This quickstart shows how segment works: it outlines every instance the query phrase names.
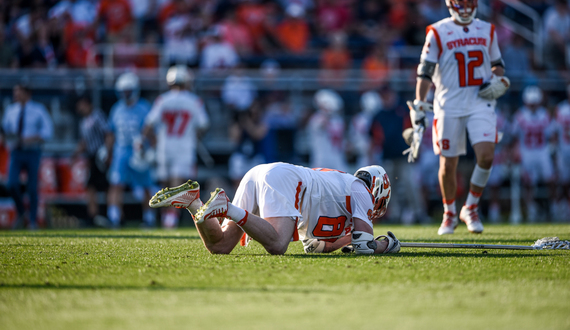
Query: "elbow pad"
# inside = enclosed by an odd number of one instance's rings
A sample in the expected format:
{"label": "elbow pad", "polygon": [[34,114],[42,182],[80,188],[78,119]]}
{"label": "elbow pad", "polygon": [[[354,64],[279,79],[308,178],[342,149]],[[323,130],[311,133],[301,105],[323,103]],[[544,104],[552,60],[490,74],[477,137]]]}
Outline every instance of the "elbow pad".
{"label": "elbow pad", "polygon": [[436,63],[431,62],[427,61],[422,61],[419,65],[417,69],[417,74],[418,78],[422,78],[427,79],[430,81],[434,73],[435,73]]}
{"label": "elbow pad", "polygon": [[373,235],[369,233],[360,231],[354,231],[351,236],[352,240],[352,244],[354,251],[358,254],[373,254],[377,248],[377,244],[375,240]]}

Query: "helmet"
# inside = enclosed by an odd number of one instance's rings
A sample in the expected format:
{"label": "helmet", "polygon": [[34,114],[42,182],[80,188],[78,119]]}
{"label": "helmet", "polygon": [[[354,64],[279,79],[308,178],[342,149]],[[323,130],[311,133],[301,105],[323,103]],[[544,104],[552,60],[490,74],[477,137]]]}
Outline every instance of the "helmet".
{"label": "helmet", "polygon": [[383,167],[376,165],[372,165],[370,166],[362,167],[355,172],[354,176],[362,180],[366,184],[374,198],[374,209],[372,215],[372,219],[378,219],[385,214],[391,197],[391,184],[387,174]]}
{"label": "helmet", "polygon": [[330,113],[338,113],[344,108],[344,103],[341,97],[335,91],[328,89],[321,89],[315,93],[314,100],[314,105],[317,109],[326,111]]}
{"label": "helmet", "polygon": [[528,86],[523,90],[522,97],[524,104],[531,105],[537,105],[541,103],[543,98],[543,93],[541,89],[537,86],[531,85],[533,86]]}
{"label": "helmet", "polygon": [[189,72],[189,71],[185,65],[177,65],[169,68],[168,72],[167,70],[166,80],[169,86],[176,85],[185,85],[189,83],[193,80],[193,74]]}
{"label": "helmet", "polygon": [[140,82],[138,77],[135,73],[127,72],[120,75],[117,80],[115,85],[115,89],[119,98],[121,99],[125,99],[130,102],[136,102],[138,99],[140,91]]}
{"label": "helmet", "polygon": [[361,96],[360,103],[363,112],[367,114],[373,115],[383,108],[383,102],[379,94],[373,91],[368,91]]}
{"label": "helmet", "polygon": [[475,16],[477,11],[478,0],[446,0],[446,5],[452,17],[458,22],[463,24],[467,24],[471,23]]}

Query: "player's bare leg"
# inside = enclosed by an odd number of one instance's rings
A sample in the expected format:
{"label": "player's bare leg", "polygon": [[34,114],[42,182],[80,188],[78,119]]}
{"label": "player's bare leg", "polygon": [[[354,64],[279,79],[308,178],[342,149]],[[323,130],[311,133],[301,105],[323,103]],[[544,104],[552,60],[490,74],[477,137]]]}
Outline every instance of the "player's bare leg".
{"label": "player's bare leg", "polygon": [[480,142],[473,146],[477,160],[477,164],[472,175],[470,182],[470,188],[467,199],[464,206],[462,208],[459,217],[462,221],[466,223],[469,231],[473,233],[481,233],[483,230],[483,226],[479,218],[478,211],[478,203],[489,178],[494,156],[495,144],[492,142]]}
{"label": "player's bare leg", "polygon": [[[224,191],[218,188],[212,195],[209,201],[196,212],[195,219],[198,225],[213,218],[227,218],[235,222],[229,224],[227,230],[232,230],[233,225],[238,226],[252,238],[264,246],[267,251],[272,254],[284,254],[293,235],[296,223],[294,219],[290,217],[276,217],[264,219],[258,216],[252,214],[228,202]],[[205,242],[207,246],[206,240],[213,243],[221,239],[218,232],[210,225]],[[213,251],[209,249],[212,253],[230,253],[225,250],[221,251],[216,249]],[[236,244],[240,237],[232,237],[232,241]]]}
{"label": "player's bare leg", "polygon": [[108,198],[108,207],[107,214],[112,228],[119,228],[120,226],[121,217],[123,202],[123,191],[124,189],[122,185],[111,185],[109,189]]}
{"label": "player's bare leg", "polygon": [[448,157],[440,156],[440,165],[438,175],[443,201],[444,211],[442,223],[438,231],[438,235],[453,234],[458,222],[455,201],[457,186],[456,172],[458,163],[458,157]]}

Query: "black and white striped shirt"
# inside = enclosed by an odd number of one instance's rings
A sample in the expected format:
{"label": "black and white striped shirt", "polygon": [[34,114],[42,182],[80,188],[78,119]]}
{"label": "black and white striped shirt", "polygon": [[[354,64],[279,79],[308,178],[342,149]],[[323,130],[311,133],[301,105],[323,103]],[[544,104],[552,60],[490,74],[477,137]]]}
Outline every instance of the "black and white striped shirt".
{"label": "black and white striped shirt", "polygon": [[94,156],[99,148],[104,144],[105,140],[106,133],[108,132],[108,124],[104,114],[100,109],[94,109],[91,114],[83,118],[80,123],[80,132],[81,140],[84,141],[86,147],[86,151],[89,156]]}

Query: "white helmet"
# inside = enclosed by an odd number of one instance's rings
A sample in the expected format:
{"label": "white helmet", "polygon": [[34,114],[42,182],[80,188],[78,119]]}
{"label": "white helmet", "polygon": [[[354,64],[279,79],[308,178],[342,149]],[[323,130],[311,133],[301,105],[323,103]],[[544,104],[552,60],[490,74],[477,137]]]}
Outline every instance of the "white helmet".
{"label": "white helmet", "polygon": [[523,90],[522,97],[524,104],[531,105],[537,105],[542,103],[543,97],[543,93],[541,89],[537,86],[531,85],[532,86],[528,86]]}
{"label": "white helmet", "polygon": [[140,82],[138,77],[135,73],[131,72],[127,72],[120,75],[117,80],[115,85],[115,89],[119,98],[125,98],[129,101],[134,102],[138,99],[140,91]]}
{"label": "white helmet", "polygon": [[452,17],[458,22],[463,24],[467,24],[471,23],[475,16],[477,11],[478,0],[446,0],[446,5]]}
{"label": "white helmet", "polygon": [[339,113],[343,109],[344,105],[342,98],[335,91],[328,89],[321,89],[315,93],[314,98],[314,105],[318,110],[322,110],[326,111],[330,113]]}
{"label": "white helmet", "polygon": [[360,102],[361,108],[363,112],[372,116],[374,115],[383,108],[383,101],[377,92],[372,91],[368,91],[361,96]]}
{"label": "white helmet", "polygon": [[193,80],[193,74],[189,71],[185,65],[176,65],[169,68],[168,72],[167,70],[166,80],[169,86],[176,85],[185,85],[189,83]]}
{"label": "white helmet", "polygon": [[373,195],[374,201],[374,208],[371,219],[378,219],[386,213],[387,207],[391,198],[391,184],[387,174],[383,167],[376,165],[372,165],[370,166],[362,167],[355,172],[354,176],[362,180],[367,186]]}

